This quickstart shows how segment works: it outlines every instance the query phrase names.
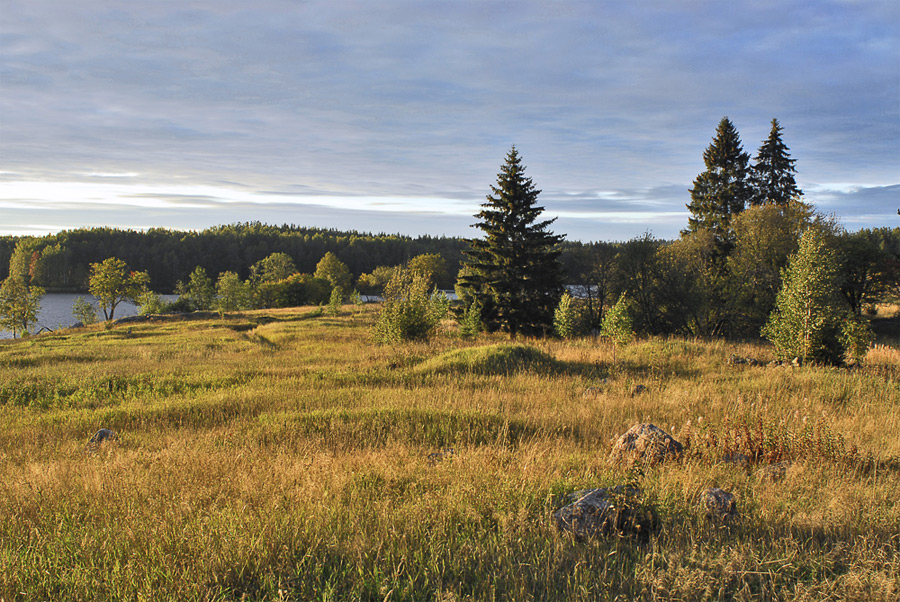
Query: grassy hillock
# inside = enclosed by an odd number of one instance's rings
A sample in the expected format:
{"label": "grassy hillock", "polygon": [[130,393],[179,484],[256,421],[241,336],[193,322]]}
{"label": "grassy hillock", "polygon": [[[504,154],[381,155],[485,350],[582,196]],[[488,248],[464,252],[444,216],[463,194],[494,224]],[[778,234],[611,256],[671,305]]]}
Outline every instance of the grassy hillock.
{"label": "grassy hillock", "polygon": [[[461,340],[445,334],[432,342],[389,347],[371,343],[373,308],[332,317],[305,308],[187,319],[174,317],[107,328],[100,325],[0,343],[0,600],[687,600],[897,600],[900,583],[900,350],[879,345],[860,369],[770,367],[730,362],[731,355],[772,360],[771,348],[760,345],[659,338],[641,340],[617,351],[597,340],[549,341]],[[639,487],[658,521],[648,539],[614,536],[578,539],[558,530],[551,516],[573,490],[628,483]],[[630,469],[607,461],[614,438],[638,422],[652,422],[686,445],[679,461]],[[728,525],[707,519],[696,500],[708,486],[734,492],[741,518]],[[87,441],[100,427],[115,430],[120,438],[92,450]],[[776,482],[759,476],[762,466],[784,462],[784,477]],[[728,453],[747,455],[745,463],[721,462]]]}

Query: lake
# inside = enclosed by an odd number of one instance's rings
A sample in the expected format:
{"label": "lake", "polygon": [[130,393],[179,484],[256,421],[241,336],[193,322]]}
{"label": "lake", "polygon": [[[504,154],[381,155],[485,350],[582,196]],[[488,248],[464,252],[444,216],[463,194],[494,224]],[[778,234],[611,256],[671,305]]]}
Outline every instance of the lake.
{"label": "lake", "polygon": [[[38,325],[31,327],[31,332],[35,333],[43,328],[54,330],[61,327],[69,327],[78,321],[72,314],[73,304],[78,297],[82,297],[91,302],[97,307],[96,299],[88,294],[62,293],[48,293],[42,298],[41,309],[38,316]],[[116,319],[123,317],[137,315],[138,307],[124,300],[116,307],[115,314]],[[0,339],[12,338],[12,331],[0,330]],[[160,295],[164,300],[171,301],[177,300],[177,295]],[[103,319],[103,314],[98,307],[97,312],[99,321]]]}

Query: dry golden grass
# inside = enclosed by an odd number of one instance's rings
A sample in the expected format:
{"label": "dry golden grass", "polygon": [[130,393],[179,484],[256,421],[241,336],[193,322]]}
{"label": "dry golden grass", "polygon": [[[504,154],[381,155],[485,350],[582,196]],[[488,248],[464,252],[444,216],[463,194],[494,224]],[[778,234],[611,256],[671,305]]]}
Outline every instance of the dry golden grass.
{"label": "dry golden grass", "polygon": [[[896,600],[900,593],[900,354],[895,347],[875,347],[862,369],[729,367],[730,354],[772,359],[768,346],[670,338],[641,340],[617,352],[595,340],[522,342],[534,349],[523,353],[483,349],[507,341],[489,337],[466,342],[448,336],[391,349],[370,343],[371,310],[328,318],[308,309],[252,312],[223,319],[171,320],[105,329],[103,325],[0,344],[0,600],[21,600]],[[557,530],[550,516],[572,490],[634,482],[659,517],[659,528],[646,542],[618,537],[577,541]],[[682,461],[636,471],[608,464],[612,440],[639,421],[652,422],[692,444]],[[741,520],[727,528],[708,521],[696,504],[700,492],[715,485],[736,493]],[[775,457],[791,462],[782,481],[771,484],[754,472]],[[86,441],[101,426],[118,431],[121,440],[89,454]],[[719,462],[723,453],[750,450],[760,455],[750,468]],[[453,448],[436,462],[428,454]]]}

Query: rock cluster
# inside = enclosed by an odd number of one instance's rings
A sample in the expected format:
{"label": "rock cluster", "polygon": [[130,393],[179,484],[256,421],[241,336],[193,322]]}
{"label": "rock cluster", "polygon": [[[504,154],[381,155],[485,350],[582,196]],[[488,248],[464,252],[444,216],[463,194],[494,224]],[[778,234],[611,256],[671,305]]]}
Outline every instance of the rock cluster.
{"label": "rock cluster", "polygon": [[648,464],[653,465],[680,456],[683,451],[683,446],[663,430],[652,424],[647,423],[635,425],[619,438],[614,445],[609,458],[613,463],[628,464]]}
{"label": "rock cluster", "polygon": [[569,532],[580,538],[598,535],[626,535],[642,537],[648,536],[658,523],[654,512],[640,503],[641,492],[637,488],[619,485],[615,487],[584,490],[573,493],[568,497],[572,502],[553,513],[557,525],[561,530]]}
{"label": "rock cluster", "polygon": [[732,354],[727,361],[728,365],[741,365],[758,366],[763,365],[761,361],[755,358],[751,357],[741,357],[736,354]]}
{"label": "rock cluster", "polygon": [[709,518],[728,522],[738,517],[734,495],[719,488],[711,488],[704,491],[700,497],[700,502],[706,513]]}

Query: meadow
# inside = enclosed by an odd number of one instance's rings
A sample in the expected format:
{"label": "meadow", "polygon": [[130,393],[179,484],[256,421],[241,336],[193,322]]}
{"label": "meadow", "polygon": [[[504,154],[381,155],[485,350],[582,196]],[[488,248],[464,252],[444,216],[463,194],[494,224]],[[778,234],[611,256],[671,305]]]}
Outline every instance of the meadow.
{"label": "meadow", "polygon": [[[896,345],[877,345],[859,368],[732,365],[731,355],[772,360],[772,349],[762,344],[665,338],[643,338],[619,350],[598,339],[510,341],[489,336],[464,341],[448,330],[430,342],[383,347],[370,339],[376,308],[344,309],[338,317],[310,308],[172,317],[108,328],[101,324],[0,343],[0,600],[478,600],[898,600],[900,587],[900,352]],[[573,490],[628,483],[637,486],[658,521],[649,537],[610,536],[579,539],[557,529],[551,515]],[[656,466],[622,467],[608,461],[614,439],[638,422],[653,422],[687,446],[681,459]],[[730,525],[708,519],[696,501],[708,486],[734,492],[740,517]],[[120,438],[92,450],[87,441],[100,427],[115,430]],[[761,479],[759,469],[773,462],[787,463],[782,480]],[[729,452],[748,455],[750,464],[722,462]]]}

